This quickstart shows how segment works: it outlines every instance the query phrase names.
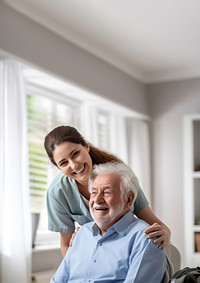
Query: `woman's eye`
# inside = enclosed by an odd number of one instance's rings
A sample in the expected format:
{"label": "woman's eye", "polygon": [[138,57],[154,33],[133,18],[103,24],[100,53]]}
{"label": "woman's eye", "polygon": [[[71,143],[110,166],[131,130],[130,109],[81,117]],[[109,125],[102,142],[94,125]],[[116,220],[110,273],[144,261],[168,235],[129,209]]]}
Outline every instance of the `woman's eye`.
{"label": "woman's eye", "polygon": [[68,163],[66,160],[64,163],[63,161],[60,165],[60,167],[65,167]]}
{"label": "woman's eye", "polygon": [[77,152],[74,152],[73,156],[74,158],[78,156],[79,155],[79,151],[75,151]]}

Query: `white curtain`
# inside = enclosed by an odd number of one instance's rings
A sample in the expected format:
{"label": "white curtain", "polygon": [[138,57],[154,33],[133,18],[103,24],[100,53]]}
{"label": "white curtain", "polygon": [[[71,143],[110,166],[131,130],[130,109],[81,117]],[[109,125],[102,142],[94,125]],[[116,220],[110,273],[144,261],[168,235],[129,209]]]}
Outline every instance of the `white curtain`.
{"label": "white curtain", "polygon": [[20,63],[9,60],[2,60],[0,63],[0,283],[29,283],[31,276],[31,221],[29,205],[28,167],[27,140],[26,115],[26,100],[23,77]]}
{"label": "white curtain", "polygon": [[122,161],[128,164],[128,162],[127,137],[126,122],[126,118],[123,116],[119,114],[114,114],[111,119],[110,128],[111,138],[110,136],[111,148],[111,152],[115,153]]}
{"label": "white curtain", "polygon": [[151,189],[150,166],[150,145],[149,130],[149,126],[148,121],[146,121],[134,119],[135,120],[130,120],[128,124],[128,153],[129,165],[133,170],[139,179],[140,185],[146,196],[151,206],[152,195],[151,194]]}

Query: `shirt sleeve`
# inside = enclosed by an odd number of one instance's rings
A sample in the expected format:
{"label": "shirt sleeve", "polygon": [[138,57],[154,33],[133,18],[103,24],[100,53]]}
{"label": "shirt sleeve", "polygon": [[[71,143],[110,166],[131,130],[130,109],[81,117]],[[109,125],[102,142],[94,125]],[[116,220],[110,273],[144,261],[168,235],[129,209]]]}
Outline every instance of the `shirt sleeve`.
{"label": "shirt sleeve", "polygon": [[132,252],[130,265],[129,270],[127,274],[126,281],[125,279],[124,283],[134,282],[141,283],[147,282],[149,283],[162,282],[166,267],[166,259],[164,249],[159,249],[157,245],[155,245],[152,241],[152,240],[147,239],[148,243],[146,245],[146,240],[143,247],[136,249],[135,248]]}
{"label": "shirt sleeve", "polygon": [[70,253],[70,249],[68,250],[64,258],[58,268],[56,272],[53,276],[50,281],[50,283],[64,283],[68,282],[69,278],[70,262],[69,264]]}
{"label": "shirt sleeve", "polygon": [[[73,231],[75,227],[74,221],[70,214],[70,210],[69,207],[68,202],[63,192],[62,186],[61,185],[61,181],[62,175],[59,174],[50,186],[48,190],[47,191],[47,196],[46,201],[47,201],[48,223],[48,229],[51,231],[59,232],[64,233],[68,233]],[[65,183],[65,190],[67,191],[68,187]]]}
{"label": "shirt sleeve", "polygon": [[48,223],[48,229],[52,231],[63,233],[69,233],[73,231],[75,227],[75,223],[82,225],[93,220],[90,214],[89,209],[79,192],[75,181],[69,178],[62,174],[59,174],[54,180],[50,186],[47,192],[47,201]]}
{"label": "shirt sleeve", "polygon": [[134,204],[134,210],[133,212],[136,216],[138,212],[139,212],[144,208],[149,205],[149,203],[142,189],[140,187],[137,194],[137,197]]}
{"label": "shirt sleeve", "polygon": [[72,232],[75,228],[75,225],[73,220],[67,212],[63,206],[55,196],[55,195],[52,194],[52,192],[47,192],[47,201],[48,221],[48,228],[51,232],[52,231],[64,233],[68,233]]}

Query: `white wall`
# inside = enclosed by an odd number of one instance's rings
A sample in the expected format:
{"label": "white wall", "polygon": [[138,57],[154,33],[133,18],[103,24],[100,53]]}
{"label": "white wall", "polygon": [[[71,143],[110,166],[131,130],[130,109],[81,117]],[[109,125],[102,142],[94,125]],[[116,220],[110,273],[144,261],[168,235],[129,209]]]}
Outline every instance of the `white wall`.
{"label": "white wall", "polygon": [[145,86],[126,74],[118,70],[114,67],[84,50],[63,39],[59,36],[15,11],[5,4],[0,0],[0,49],[14,55],[19,58],[40,68],[67,80],[104,97],[110,99],[144,114],[148,115],[148,109],[146,101]]}
{"label": "white wall", "polygon": [[200,112],[200,79],[189,80],[149,85],[147,89],[150,108],[150,115],[152,118],[152,142],[153,146],[152,151],[153,184],[154,198],[154,211],[170,226],[172,233],[172,241],[180,250],[184,260],[184,222],[183,191],[183,115]]}

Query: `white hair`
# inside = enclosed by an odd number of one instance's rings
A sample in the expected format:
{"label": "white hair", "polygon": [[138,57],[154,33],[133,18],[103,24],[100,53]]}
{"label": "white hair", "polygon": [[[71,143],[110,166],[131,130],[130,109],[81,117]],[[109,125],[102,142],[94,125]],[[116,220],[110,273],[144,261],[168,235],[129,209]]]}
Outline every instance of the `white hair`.
{"label": "white hair", "polygon": [[122,197],[126,197],[130,191],[134,193],[134,199],[131,208],[129,208],[133,210],[135,199],[136,199],[139,188],[139,182],[137,177],[129,166],[122,162],[108,162],[106,163],[101,164],[97,165],[94,165],[92,172],[89,179],[89,191],[91,194],[92,188],[92,184],[95,178],[99,175],[105,173],[107,174],[112,173],[117,174],[120,178],[120,183],[121,195]]}

